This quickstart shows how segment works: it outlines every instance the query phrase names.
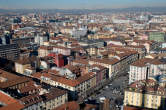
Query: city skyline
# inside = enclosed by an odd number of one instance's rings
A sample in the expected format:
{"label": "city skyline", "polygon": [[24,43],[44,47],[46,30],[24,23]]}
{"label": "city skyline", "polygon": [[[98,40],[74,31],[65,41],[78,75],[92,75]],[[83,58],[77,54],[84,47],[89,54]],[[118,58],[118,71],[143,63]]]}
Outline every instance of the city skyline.
{"label": "city skyline", "polygon": [[0,0],[0,110],[88,110],[162,110],[166,110],[166,23],[166,0],[101,0],[103,1],[95,0],[30,0]]}
{"label": "city skyline", "polygon": [[161,7],[166,6],[166,1],[164,0],[157,0],[159,1],[153,0],[118,0],[101,0],[103,1],[95,0],[90,0],[92,1],[86,0],[72,0],[68,1],[64,0],[58,1],[60,0],[34,0],[36,1],[32,0],[1,0],[0,3],[0,8],[7,9],[93,9],[112,8],[120,8],[137,7]]}

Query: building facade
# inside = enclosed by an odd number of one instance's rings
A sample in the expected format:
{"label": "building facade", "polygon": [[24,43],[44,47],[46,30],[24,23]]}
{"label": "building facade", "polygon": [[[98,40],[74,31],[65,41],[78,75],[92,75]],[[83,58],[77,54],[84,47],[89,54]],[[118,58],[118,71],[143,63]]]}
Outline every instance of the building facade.
{"label": "building facade", "polygon": [[18,59],[19,58],[20,50],[17,44],[8,44],[6,45],[0,45],[0,57],[5,59],[14,60]]}
{"label": "building facade", "polygon": [[[124,106],[129,106],[137,108],[151,109],[155,109],[159,110],[157,109],[165,110],[166,106],[166,101],[165,103],[166,98],[165,95],[166,91],[165,93],[165,87],[160,83],[161,79],[159,82],[154,78],[149,78],[151,79],[137,81],[129,85],[129,87],[125,90],[124,97]],[[164,81],[165,83],[165,80]]]}

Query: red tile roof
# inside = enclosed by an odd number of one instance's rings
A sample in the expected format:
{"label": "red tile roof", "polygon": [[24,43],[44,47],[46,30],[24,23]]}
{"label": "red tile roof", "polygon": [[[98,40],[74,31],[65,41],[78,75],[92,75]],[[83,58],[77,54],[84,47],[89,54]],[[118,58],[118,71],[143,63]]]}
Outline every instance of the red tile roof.
{"label": "red tile roof", "polygon": [[7,105],[14,103],[16,103],[18,101],[16,100],[7,94],[1,91],[0,92],[0,102],[1,102]]}
{"label": "red tile roof", "polygon": [[0,87],[1,89],[11,87],[16,85],[19,84],[31,81],[31,79],[26,77],[19,77],[17,78],[12,80],[8,80],[10,81],[0,83]]}
{"label": "red tile roof", "polygon": [[17,102],[13,103],[3,107],[0,107],[0,110],[20,110],[24,108],[23,104],[20,103],[20,102]]}
{"label": "red tile roof", "polygon": [[35,73],[33,76],[39,79],[42,77],[40,76],[46,76],[44,77],[50,78],[50,79],[55,81],[69,86],[74,87],[80,84],[80,83],[84,83],[83,82],[88,80],[94,77],[94,73],[90,72],[92,73],[88,73],[82,76],[77,77],[79,78],[73,79],[68,79],[64,76],[61,76],[57,74],[56,75],[49,73]]}
{"label": "red tile roof", "polygon": [[78,103],[74,101],[70,102],[68,102],[52,110],[79,110],[80,108]]}
{"label": "red tile roof", "polygon": [[119,62],[119,60],[115,58],[109,59],[92,59],[94,58],[90,59],[90,61],[99,62],[105,64],[109,64],[110,65],[115,64]]}
{"label": "red tile roof", "polygon": [[52,50],[54,48],[50,46],[40,46],[39,50],[40,49],[48,50]]}

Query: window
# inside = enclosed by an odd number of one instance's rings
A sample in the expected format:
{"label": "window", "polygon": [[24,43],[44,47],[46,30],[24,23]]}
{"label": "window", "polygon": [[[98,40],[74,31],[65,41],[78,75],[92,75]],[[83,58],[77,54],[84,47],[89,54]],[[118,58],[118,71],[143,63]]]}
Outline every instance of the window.
{"label": "window", "polygon": [[131,103],[133,103],[133,99],[132,98]]}
{"label": "window", "polygon": [[138,101],[140,100],[137,100],[136,103],[138,106],[139,102]]}

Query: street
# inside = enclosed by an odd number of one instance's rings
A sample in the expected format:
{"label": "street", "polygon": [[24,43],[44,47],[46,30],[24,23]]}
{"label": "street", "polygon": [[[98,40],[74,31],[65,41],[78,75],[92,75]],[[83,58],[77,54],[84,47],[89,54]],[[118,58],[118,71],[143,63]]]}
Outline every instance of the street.
{"label": "street", "polygon": [[118,110],[120,109],[120,105],[124,104],[123,103],[124,92],[124,88],[126,88],[128,84],[128,75],[124,75],[122,76],[116,77],[113,81],[101,89],[96,93],[84,101],[87,103],[91,103],[93,102],[94,104],[94,100],[97,104],[98,103],[100,102],[100,98],[105,98],[110,99],[111,106],[109,107],[112,109]]}

